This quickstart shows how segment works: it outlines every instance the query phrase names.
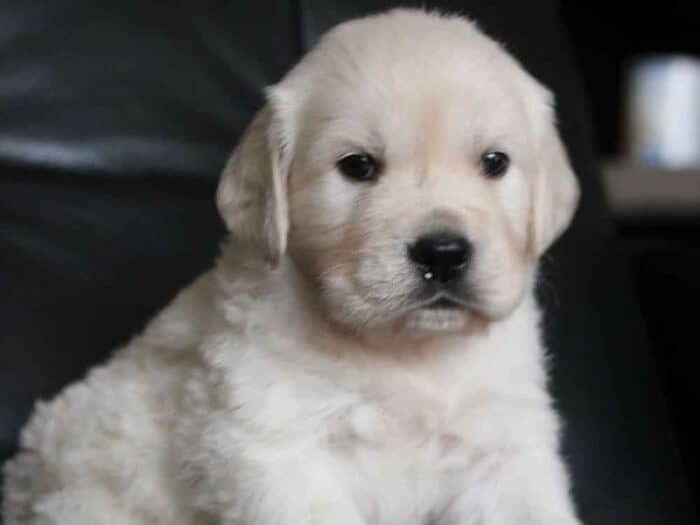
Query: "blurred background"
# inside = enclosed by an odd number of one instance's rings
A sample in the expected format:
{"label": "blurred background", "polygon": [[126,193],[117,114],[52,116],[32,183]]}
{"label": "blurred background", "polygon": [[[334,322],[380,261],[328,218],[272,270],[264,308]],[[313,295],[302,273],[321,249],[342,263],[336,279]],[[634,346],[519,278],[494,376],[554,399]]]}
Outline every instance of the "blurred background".
{"label": "blurred background", "polygon": [[587,88],[608,201],[612,209],[622,249],[635,283],[655,356],[686,464],[696,466],[689,472],[697,488],[697,462],[691,451],[700,440],[700,434],[694,421],[698,397],[694,364],[699,347],[696,322],[700,311],[700,41],[696,4],[682,1],[593,3],[568,0],[562,2],[562,11]]}

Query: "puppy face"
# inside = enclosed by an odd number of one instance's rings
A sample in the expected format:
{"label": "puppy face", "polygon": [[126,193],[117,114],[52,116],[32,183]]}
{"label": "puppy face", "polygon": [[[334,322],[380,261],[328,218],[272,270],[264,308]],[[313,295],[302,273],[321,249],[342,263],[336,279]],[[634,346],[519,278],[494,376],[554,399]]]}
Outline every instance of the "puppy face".
{"label": "puppy face", "polygon": [[256,119],[228,165],[219,193],[219,205],[233,232],[257,244],[274,261],[287,251],[314,288],[326,316],[351,330],[387,330],[412,336],[468,330],[474,320],[502,319],[514,309],[531,283],[537,257],[568,224],[577,200],[577,186],[554,126],[548,93],[531,78],[501,48],[464,19],[440,17],[416,11],[397,11],[347,23],[335,29],[279,84],[269,91],[269,104]]}

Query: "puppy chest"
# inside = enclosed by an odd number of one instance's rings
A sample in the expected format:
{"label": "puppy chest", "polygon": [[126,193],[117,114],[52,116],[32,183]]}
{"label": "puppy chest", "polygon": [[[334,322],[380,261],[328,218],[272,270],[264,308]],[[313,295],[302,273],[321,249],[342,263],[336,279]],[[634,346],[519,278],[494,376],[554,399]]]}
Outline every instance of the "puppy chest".
{"label": "puppy chest", "polygon": [[473,455],[469,451],[469,439],[452,426],[444,407],[430,405],[412,409],[409,403],[394,411],[382,404],[368,403],[355,405],[330,426],[325,437],[325,446],[332,456],[334,465],[368,522],[378,524],[413,523],[417,525],[427,523],[424,518],[446,504],[456,489],[456,482],[469,467]]}

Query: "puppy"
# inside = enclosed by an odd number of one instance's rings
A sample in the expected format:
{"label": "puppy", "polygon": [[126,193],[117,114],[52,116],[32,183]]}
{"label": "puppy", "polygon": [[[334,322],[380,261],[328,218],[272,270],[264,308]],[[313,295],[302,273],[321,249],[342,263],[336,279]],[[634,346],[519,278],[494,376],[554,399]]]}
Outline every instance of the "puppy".
{"label": "puppy", "polygon": [[330,32],[281,82],[267,91],[267,105],[257,114],[225,168],[218,192],[218,206],[233,236],[213,270],[198,279],[109,362],[47,404],[40,404],[21,438],[21,453],[6,466],[4,511],[8,525],[181,525],[578,525],[558,447],[558,422],[547,388],[545,354],[538,331],[539,313],[532,293],[538,258],[568,225],[578,200],[578,186],[555,128],[551,95],[495,43],[464,18],[403,9],[344,23]]}

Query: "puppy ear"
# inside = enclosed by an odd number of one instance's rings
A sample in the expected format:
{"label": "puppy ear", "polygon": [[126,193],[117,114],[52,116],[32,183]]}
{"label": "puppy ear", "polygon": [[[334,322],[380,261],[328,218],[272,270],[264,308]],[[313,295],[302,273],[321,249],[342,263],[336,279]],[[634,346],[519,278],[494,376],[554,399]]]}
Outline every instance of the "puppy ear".
{"label": "puppy ear", "polygon": [[557,129],[551,102],[551,95],[548,94],[545,114],[545,125],[539,136],[537,167],[533,183],[530,236],[533,253],[538,256],[545,252],[570,224],[578,203],[580,192],[579,185],[571,167],[565,148],[560,139]]}
{"label": "puppy ear", "polygon": [[277,264],[286,250],[289,217],[287,197],[287,182],[290,165],[291,135],[285,128],[283,120],[276,107],[274,94],[268,90],[268,104],[258,112],[240,140],[224,168],[217,192],[217,206],[225,223],[236,239],[254,245],[272,264]]}

